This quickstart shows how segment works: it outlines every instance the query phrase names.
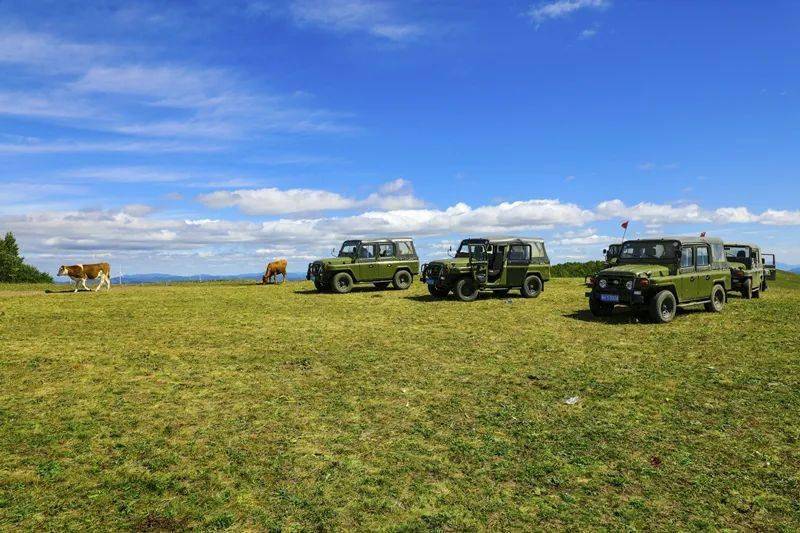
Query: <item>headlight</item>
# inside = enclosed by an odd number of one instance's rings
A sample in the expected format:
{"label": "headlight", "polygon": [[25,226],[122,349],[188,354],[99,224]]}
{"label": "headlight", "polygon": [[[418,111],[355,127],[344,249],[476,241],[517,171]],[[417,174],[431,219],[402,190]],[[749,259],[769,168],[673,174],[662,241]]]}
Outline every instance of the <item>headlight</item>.
{"label": "headlight", "polygon": [[625,286],[627,290],[632,290],[634,286],[634,281],[632,280],[630,280],[626,282]]}
{"label": "headlight", "polygon": [[607,287],[608,283],[606,279],[600,279],[600,280],[598,283],[598,284],[601,289],[605,289]]}

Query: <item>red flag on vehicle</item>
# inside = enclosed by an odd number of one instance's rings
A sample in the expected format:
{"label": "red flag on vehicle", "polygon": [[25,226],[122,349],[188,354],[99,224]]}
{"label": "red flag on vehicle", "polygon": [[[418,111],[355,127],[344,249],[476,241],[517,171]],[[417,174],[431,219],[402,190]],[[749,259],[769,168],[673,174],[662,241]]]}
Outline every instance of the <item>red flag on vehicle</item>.
{"label": "red flag on vehicle", "polygon": [[621,224],[621,226],[622,228],[627,229],[629,224],[629,221],[626,221]]}
{"label": "red flag on vehicle", "polygon": [[702,232],[700,235],[701,238],[705,238],[706,236],[706,232]]}

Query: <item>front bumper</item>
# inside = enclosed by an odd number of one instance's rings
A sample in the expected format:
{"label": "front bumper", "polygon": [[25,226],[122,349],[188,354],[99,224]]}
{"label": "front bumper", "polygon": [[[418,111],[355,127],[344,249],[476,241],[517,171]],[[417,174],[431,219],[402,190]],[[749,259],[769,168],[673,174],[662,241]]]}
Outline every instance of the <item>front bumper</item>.
{"label": "front bumper", "polygon": [[593,286],[590,291],[585,292],[585,296],[591,299],[604,303],[609,303],[623,305],[637,305],[644,304],[645,300],[645,293],[634,279],[634,289],[627,289],[624,284],[631,279],[620,278],[615,280],[609,280],[609,285],[605,288],[601,288],[597,285]]}
{"label": "front bumper", "polygon": [[316,263],[312,263],[308,265],[306,277],[307,280],[310,280],[320,278],[323,271],[321,264]]}
{"label": "front bumper", "polygon": [[446,285],[446,270],[443,265],[436,264],[432,265],[428,264],[424,264],[421,269],[420,280],[423,283],[441,288]]}

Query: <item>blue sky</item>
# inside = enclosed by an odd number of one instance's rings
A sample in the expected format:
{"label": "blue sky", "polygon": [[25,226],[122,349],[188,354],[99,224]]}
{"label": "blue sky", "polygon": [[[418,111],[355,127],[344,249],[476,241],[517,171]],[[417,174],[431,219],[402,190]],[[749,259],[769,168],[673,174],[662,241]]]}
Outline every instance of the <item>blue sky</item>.
{"label": "blue sky", "polygon": [[0,230],[14,230],[29,261],[53,273],[59,264],[104,258],[127,272],[222,273],[257,271],[272,257],[287,257],[294,272],[348,236],[413,235],[424,258],[436,256],[462,237],[488,234],[545,236],[554,261],[596,259],[606,244],[620,235],[619,223],[631,218],[631,235],[699,233],[758,242],[788,263],[800,264],[799,40],[800,5],[792,2],[625,2],[609,0],[369,2],[365,0],[254,1],[189,3],[127,2],[121,5],[68,2],[1,3],[0,14]]}

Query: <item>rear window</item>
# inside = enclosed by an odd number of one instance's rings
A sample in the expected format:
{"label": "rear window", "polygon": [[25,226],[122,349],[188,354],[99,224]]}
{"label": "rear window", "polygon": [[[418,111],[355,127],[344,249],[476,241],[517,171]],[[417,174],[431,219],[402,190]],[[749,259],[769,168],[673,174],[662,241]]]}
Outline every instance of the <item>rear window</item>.
{"label": "rear window", "polygon": [[725,255],[729,261],[745,260],[750,258],[751,252],[750,247],[738,246],[725,246]]}

